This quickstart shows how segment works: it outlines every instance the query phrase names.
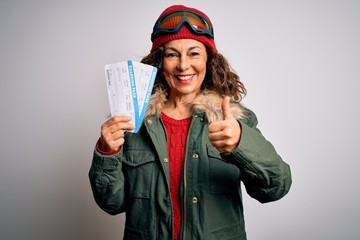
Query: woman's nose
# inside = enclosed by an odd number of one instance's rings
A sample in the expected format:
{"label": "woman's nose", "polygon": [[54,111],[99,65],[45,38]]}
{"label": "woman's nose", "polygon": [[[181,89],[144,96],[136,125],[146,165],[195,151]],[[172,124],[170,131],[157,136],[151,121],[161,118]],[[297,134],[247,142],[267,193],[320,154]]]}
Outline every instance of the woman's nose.
{"label": "woman's nose", "polygon": [[179,60],[178,66],[179,70],[183,71],[189,68],[190,64],[189,63],[189,58],[188,60],[187,56],[181,56]]}

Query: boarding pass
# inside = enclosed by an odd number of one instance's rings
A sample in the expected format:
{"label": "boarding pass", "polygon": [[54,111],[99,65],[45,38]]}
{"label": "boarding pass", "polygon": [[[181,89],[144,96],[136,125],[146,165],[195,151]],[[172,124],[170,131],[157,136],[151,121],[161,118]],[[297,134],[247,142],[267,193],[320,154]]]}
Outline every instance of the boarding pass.
{"label": "boarding pass", "polygon": [[138,132],[143,120],[146,110],[152,91],[157,72],[157,68],[149,65],[134,61],[130,60],[126,61],[105,65],[105,75],[107,87],[110,108],[111,116],[122,116],[126,115],[131,117],[131,123],[135,126],[134,133]]}

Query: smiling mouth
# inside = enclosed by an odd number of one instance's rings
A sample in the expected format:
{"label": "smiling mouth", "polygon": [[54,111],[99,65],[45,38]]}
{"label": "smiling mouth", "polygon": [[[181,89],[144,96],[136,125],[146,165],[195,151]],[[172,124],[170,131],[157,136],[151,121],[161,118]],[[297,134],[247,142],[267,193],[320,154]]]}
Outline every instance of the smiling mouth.
{"label": "smiling mouth", "polygon": [[193,74],[191,75],[182,75],[181,76],[179,75],[175,77],[180,81],[188,81],[192,79],[194,75]]}

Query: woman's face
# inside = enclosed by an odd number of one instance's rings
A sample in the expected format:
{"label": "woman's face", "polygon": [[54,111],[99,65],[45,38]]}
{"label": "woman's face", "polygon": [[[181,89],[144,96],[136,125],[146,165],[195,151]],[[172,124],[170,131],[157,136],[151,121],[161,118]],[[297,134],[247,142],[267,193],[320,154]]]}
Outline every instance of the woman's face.
{"label": "woman's face", "polygon": [[195,97],[200,90],[205,77],[206,71],[207,54],[205,45],[198,41],[190,39],[180,39],[171,41],[164,45],[164,50],[163,69],[166,80],[170,88],[170,95],[175,95],[179,97],[189,96],[190,97]]}

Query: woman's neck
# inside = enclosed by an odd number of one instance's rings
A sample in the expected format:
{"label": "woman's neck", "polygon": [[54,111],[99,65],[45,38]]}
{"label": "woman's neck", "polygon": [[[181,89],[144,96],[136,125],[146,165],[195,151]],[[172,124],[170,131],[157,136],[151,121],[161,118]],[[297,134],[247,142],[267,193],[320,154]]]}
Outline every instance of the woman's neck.
{"label": "woman's neck", "polygon": [[174,97],[169,97],[162,110],[165,114],[172,118],[177,119],[184,119],[190,117],[192,113],[192,103],[191,105],[192,100],[184,98]]}

